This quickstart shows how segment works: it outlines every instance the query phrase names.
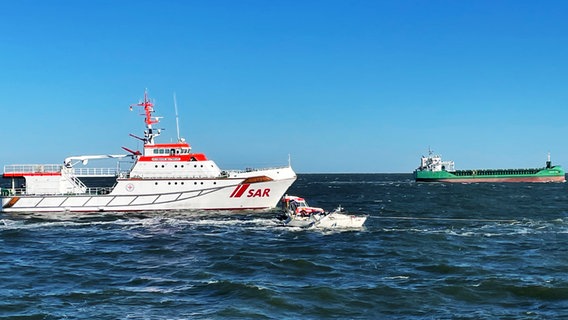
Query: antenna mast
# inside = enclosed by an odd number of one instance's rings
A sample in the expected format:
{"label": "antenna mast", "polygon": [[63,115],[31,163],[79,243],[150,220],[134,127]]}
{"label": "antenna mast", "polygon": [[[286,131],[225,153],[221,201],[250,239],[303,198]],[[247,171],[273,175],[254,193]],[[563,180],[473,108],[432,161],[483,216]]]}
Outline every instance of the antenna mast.
{"label": "antenna mast", "polygon": [[174,91],[173,95],[175,111],[176,121],[177,139],[178,142],[181,141],[180,137],[179,122],[179,118],[177,104],[176,95]]}

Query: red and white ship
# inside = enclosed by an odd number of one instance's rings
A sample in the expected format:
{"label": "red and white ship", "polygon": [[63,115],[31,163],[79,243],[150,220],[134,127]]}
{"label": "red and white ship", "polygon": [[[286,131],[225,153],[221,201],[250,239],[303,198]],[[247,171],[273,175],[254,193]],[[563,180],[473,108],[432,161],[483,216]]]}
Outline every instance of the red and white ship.
{"label": "red and white ship", "polygon": [[[62,165],[45,164],[23,165],[7,165],[4,169],[3,177],[11,180],[11,187],[0,190],[1,212],[46,212],[61,211],[78,212],[111,211],[184,210],[233,210],[274,208],[290,186],[296,179],[296,175],[290,165],[276,168],[236,170],[222,170],[202,153],[193,153],[190,146],[183,138],[174,143],[156,143],[155,138],[160,135],[160,130],[152,127],[160,119],[153,116],[154,106],[145,93],[143,102],[130,106],[144,108],[146,129],[143,138],[134,137],[143,141],[143,152],[135,151],[122,147],[131,154],[121,155],[103,155],[68,157]],[[130,170],[90,168],[75,168],[78,163],[86,164],[89,160],[132,157],[133,163]],[[81,178],[113,176],[112,185],[104,187],[88,187]]]}

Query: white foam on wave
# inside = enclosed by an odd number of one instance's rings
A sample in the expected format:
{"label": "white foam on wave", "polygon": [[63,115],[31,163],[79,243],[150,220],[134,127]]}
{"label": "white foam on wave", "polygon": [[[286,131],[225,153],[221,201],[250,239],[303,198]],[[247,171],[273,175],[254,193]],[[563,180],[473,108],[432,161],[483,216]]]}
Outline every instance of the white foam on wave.
{"label": "white foam on wave", "polygon": [[137,223],[133,221],[124,220],[104,221],[90,221],[86,222],[78,221],[45,221],[31,222],[24,220],[20,220],[2,219],[2,223],[0,225],[0,230],[30,229],[48,228],[57,227],[72,227],[85,226],[108,225],[130,225]]}
{"label": "white foam on wave", "polygon": [[266,214],[266,217],[245,215],[228,212],[179,212],[152,212],[131,214],[127,213],[87,214],[63,213],[49,213],[27,214],[2,217],[0,220],[0,230],[15,229],[29,229],[59,227],[78,227],[108,225],[125,226],[127,229],[141,227],[148,228],[183,228],[189,226],[204,226],[263,228],[279,226],[279,222],[270,214]]}
{"label": "white foam on wave", "polygon": [[[452,221],[447,221],[447,227],[440,225],[445,220],[435,221],[437,225],[430,225],[426,221],[422,226],[402,227],[384,227],[380,229],[384,232],[393,233],[397,232],[402,233],[436,234],[460,237],[476,237],[480,236],[487,237],[520,236],[548,234],[563,234],[568,233],[568,223],[562,219],[546,220],[519,220],[506,222],[496,221],[484,221],[472,219],[470,222],[464,219],[459,221],[459,227],[455,226]],[[418,221],[424,220],[422,219],[415,219]]]}
{"label": "white foam on wave", "polygon": [[399,275],[397,276],[389,276],[383,278],[386,280],[406,280],[410,278],[409,276]]}

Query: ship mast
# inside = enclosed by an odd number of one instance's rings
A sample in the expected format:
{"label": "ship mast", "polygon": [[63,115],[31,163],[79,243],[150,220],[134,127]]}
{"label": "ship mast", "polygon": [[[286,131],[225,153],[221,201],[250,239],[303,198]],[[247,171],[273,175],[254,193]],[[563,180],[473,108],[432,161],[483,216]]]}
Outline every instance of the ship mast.
{"label": "ship mast", "polygon": [[161,131],[159,128],[155,131],[153,130],[152,125],[159,122],[159,117],[152,117],[152,113],[154,112],[153,106],[155,105],[150,101],[148,97],[147,90],[145,90],[144,95],[144,101],[139,103],[130,105],[131,112],[134,106],[144,107],[145,122],[147,130],[144,131],[144,144],[153,145],[154,143],[154,138],[160,135]]}
{"label": "ship mast", "polygon": [[546,164],[546,168],[550,168],[552,167],[551,163],[550,152],[548,152]]}
{"label": "ship mast", "polygon": [[182,138],[180,138],[179,119],[177,104],[176,95],[174,91],[173,97],[175,110],[176,120],[176,121],[177,141],[180,142],[186,141]]}

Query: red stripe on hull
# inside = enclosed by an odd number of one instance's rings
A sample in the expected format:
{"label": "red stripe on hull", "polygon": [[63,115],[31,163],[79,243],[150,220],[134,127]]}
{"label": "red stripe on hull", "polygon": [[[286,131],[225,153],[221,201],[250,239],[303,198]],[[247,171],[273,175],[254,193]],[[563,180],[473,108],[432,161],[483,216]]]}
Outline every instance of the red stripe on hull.
{"label": "red stripe on hull", "polygon": [[141,156],[138,161],[145,162],[175,162],[206,161],[207,157],[203,154],[187,154],[179,155],[181,154],[172,155],[164,154],[160,155],[159,153],[154,155],[146,156]]}
{"label": "red stripe on hull", "polygon": [[19,172],[20,173],[4,173],[3,176],[4,178],[8,178],[12,177],[14,178],[18,177],[33,176],[61,176],[61,172],[27,172],[23,173]]}
{"label": "red stripe on hull", "polygon": [[249,186],[251,184],[244,184],[236,188],[234,192],[232,193],[230,197],[232,198],[233,197],[237,198],[241,197],[246,190]]}

